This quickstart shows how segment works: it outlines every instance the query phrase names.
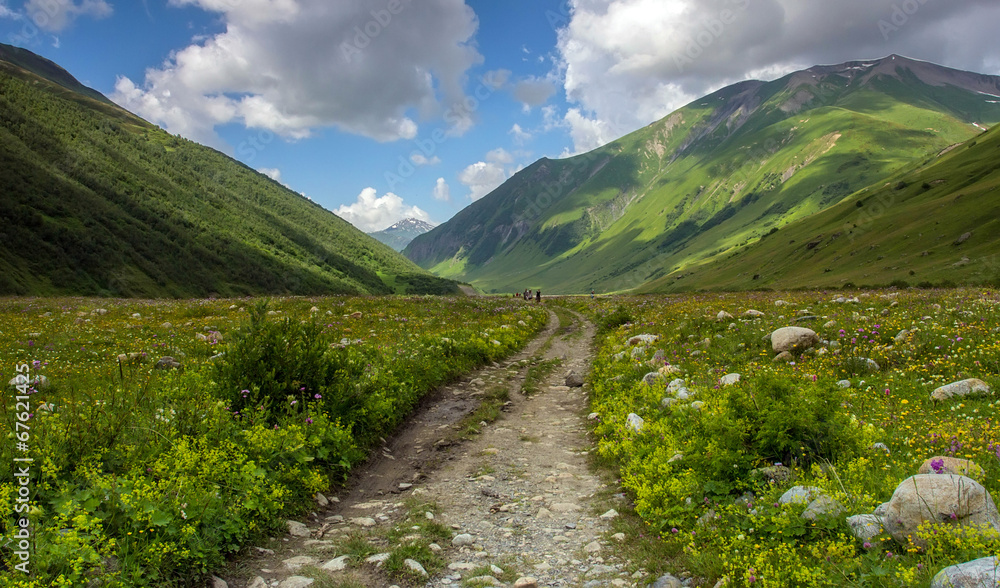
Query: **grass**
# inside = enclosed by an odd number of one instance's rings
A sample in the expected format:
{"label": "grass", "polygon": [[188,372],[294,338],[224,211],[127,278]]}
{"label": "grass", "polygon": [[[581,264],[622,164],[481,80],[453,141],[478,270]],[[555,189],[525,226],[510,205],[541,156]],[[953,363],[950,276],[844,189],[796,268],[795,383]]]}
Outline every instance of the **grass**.
{"label": "grass", "polygon": [[462,439],[467,439],[479,434],[483,423],[490,424],[499,419],[507,402],[510,400],[509,387],[504,384],[490,386],[483,395],[479,406],[455,425],[457,438]]}
{"label": "grass", "polygon": [[521,390],[525,396],[530,397],[536,394],[540,391],[542,385],[546,380],[562,363],[561,359],[556,358],[547,360],[538,360],[528,368]]}
{"label": "grass", "polygon": [[[832,75],[808,90],[816,95],[801,111],[782,113],[781,108],[794,94],[781,79],[758,88],[759,107],[741,120],[742,128],[726,124],[705,135],[706,125],[736,98],[736,88],[726,88],[666,120],[655,123],[588,154],[564,160],[538,162],[502,186],[479,205],[464,210],[433,237],[440,243],[421,264],[425,267],[460,267],[451,276],[470,281],[484,292],[504,292],[514,283],[563,293],[622,292],[657,279],[656,289],[666,289],[693,272],[702,278],[686,280],[688,289],[719,286],[713,277],[729,278],[747,270],[746,265],[721,260],[769,233],[812,216],[853,194],[866,196],[898,172],[930,158],[949,145],[973,138],[978,133],[970,122],[1000,120],[1000,105],[983,105],[982,96],[953,87],[936,89],[912,78],[847,85]],[[502,215],[527,220],[528,228],[520,239],[502,243],[494,238],[494,219]],[[932,190],[944,208],[923,216],[931,221],[968,218],[946,207],[960,184]],[[842,220],[798,242],[798,248],[840,229]],[[828,286],[799,262],[798,267],[813,288]],[[713,259],[722,276],[700,273],[701,265]],[[543,194],[536,210],[529,199],[513,197],[522,192]],[[857,261],[844,254],[837,267],[847,268]],[[496,209],[499,202],[519,203],[513,210]],[[739,288],[760,286],[749,282],[755,270]],[[468,232],[465,228],[479,225],[483,231]],[[871,269],[900,265],[886,262]],[[686,145],[695,133],[701,139]],[[776,264],[788,258],[773,255]]]}
{"label": "grass", "polygon": [[[1000,301],[993,290],[851,292],[858,304],[835,302],[838,293],[813,291],[635,298],[603,302],[577,301],[595,317],[611,313],[620,303],[633,319],[603,332],[597,343],[591,408],[600,417],[593,422],[596,465],[609,468],[630,499],[612,525],[628,537],[620,548],[650,574],[692,574],[702,586],[726,576],[733,587],[850,586],[929,586],[932,576],[944,567],[997,553],[1000,534],[931,524],[916,533],[928,543],[922,548],[884,532],[867,543],[853,536],[845,521],[847,515],[871,513],[928,459],[945,455],[974,460],[984,471],[977,479],[990,493],[1000,491],[1000,435],[994,421],[1000,403],[991,395],[936,403],[929,394],[940,385],[973,376],[996,388],[1000,361]],[[823,318],[812,325],[823,339],[839,343],[798,357],[793,364],[777,364],[763,337],[803,310]],[[793,484],[817,486],[845,507],[847,512],[807,521],[801,515],[805,505],[781,506],[777,498]],[[654,348],[664,352],[668,362],[679,370],[694,398],[664,406],[665,383],[643,384]],[[790,466],[795,482],[766,483],[753,475],[754,469],[777,462]],[[661,337],[636,358],[625,341],[643,332]],[[857,356],[877,360],[880,369],[864,374],[849,374]],[[740,384],[723,388],[718,379],[731,372],[743,374]],[[623,424],[632,412],[645,419],[641,432]],[[748,307],[764,311],[767,316],[754,320],[739,318]],[[714,320],[720,309],[739,317],[730,322]],[[902,342],[893,340],[903,328],[912,334]],[[709,349],[696,347],[706,336],[714,341]],[[752,492],[752,507],[738,499]],[[774,306],[778,298],[792,303],[790,307]],[[849,389],[836,384],[847,377]]]}

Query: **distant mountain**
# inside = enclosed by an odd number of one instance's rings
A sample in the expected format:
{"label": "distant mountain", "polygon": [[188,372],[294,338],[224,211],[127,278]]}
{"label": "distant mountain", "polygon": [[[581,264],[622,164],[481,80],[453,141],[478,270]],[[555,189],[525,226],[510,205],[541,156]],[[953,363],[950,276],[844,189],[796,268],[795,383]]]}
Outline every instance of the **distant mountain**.
{"label": "distant mountain", "polygon": [[552,292],[624,291],[698,265],[746,246],[768,233],[833,206],[868,186],[883,184],[891,175],[975,135],[1000,120],[1000,77],[964,72],[892,55],[883,59],[814,67],[771,82],[745,81],[701,98],[661,120],[587,154],[563,160],[543,159],[529,166],[442,225],[411,242],[403,253],[420,265],[440,275],[468,281],[484,291],[508,291],[530,286]]}
{"label": "distant mountain", "polygon": [[402,251],[413,239],[433,229],[435,225],[413,218],[408,218],[394,224],[386,229],[368,234],[372,237],[398,251]]}
{"label": "distant mountain", "polygon": [[861,191],[837,205],[786,226],[747,245],[717,257],[707,263],[691,266],[643,285],[639,292],[715,290],[864,287],[974,285],[1000,287],[1000,127],[996,127],[972,140],[911,167],[878,186]]}
{"label": "distant mountain", "polygon": [[62,68],[26,50],[0,44],[0,294],[165,297],[265,294],[365,294],[458,292],[457,284],[431,275],[325,209],[250,168],[214,150],[173,136],[113,104],[97,92],[83,86]]}

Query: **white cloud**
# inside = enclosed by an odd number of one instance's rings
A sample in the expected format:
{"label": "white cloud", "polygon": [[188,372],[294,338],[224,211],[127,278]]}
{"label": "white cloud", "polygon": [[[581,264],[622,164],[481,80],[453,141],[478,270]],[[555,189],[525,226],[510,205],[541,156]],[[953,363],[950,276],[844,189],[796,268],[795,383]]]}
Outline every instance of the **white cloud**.
{"label": "white cloud", "polygon": [[[111,16],[113,9],[105,0],[29,0],[25,3],[24,11],[40,29],[50,32],[60,32],[66,29],[78,16],[87,16],[99,19]],[[4,11],[11,12],[7,9],[0,6],[0,16],[5,16]]]}
{"label": "white cloud", "polygon": [[542,78],[532,77],[519,81],[514,85],[513,92],[514,97],[527,109],[543,105],[556,93],[556,87],[554,82],[548,79]]}
{"label": "white cloud", "polygon": [[406,218],[413,218],[429,222],[431,217],[426,212],[416,206],[406,207],[402,198],[390,192],[378,198],[376,189],[370,187],[363,190],[359,195],[356,202],[350,205],[342,205],[333,212],[364,232],[373,232],[382,230]]}
{"label": "white cloud", "polygon": [[523,130],[519,124],[515,123],[508,132],[512,137],[515,144],[519,145],[523,145],[532,138],[532,134],[530,132]]}
{"label": "white cloud", "polygon": [[497,148],[487,153],[486,157],[486,161],[499,164],[508,164],[513,163],[514,159],[513,155],[512,155],[503,148]]}
{"label": "white cloud", "polygon": [[469,188],[468,198],[474,202],[487,195],[507,179],[507,175],[503,167],[497,163],[480,161],[465,168],[458,176],[460,182]]}
{"label": "white cloud", "polygon": [[281,173],[280,169],[274,168],[261,168],[257,170],[257,171],[271,178],[271,179],[280,183],[281,181]]}
{"label": "white cloud", "polygon": [[432,194],[434,199],[443,202],[451,202],[450,188],[445,179],[443,178],[438,178]]}
{"label": "white cloud", "polygon": [[[905,3],[898,0],[840,0],[833,2],[790,0],[569,0],[569,21],[558,31],[558,71],[563,73],[563,85],[572,109],[564,117],[580,152],[600,141],[618,137],[665,116],[690,101],[726,85],[756,76],[770,79],[808,66],[882,57],[895,53],[983,73],[996,73],[995,55],[1000,53],[1000,40],[992,23],[1000,22],[1000,5],[994,0],[912,1],[916,12],[896,14]],[[879,25],[895,17],[903,25],[885,36]]]}
{"label": "white cloud", "polygon": [[6,2],[4,0],[0,0],[0,18],[5,18],[14,20],[18,20],[22,17],[20,14],[11,10],[6,6]]}
{"label": "white cloud", "polygon": [[441,159],[439,157],[435,156],[428,158],[423,154],[419,152],[414,152],[416,153],[411,154],[410,159],[412,163],[418,166],[425,166],[436,165],[441,163]]}
{"label": "white cloud", "polygon": [[[333,2],[322,0],[170,0],[173,5],[194,5],[220,14],[226,30],[173,53],[160,67],[147,70],[145,79],[138,83],[123,77],[118,80],[112,100],[176,134],[217,145],[221,142],[214,130],[217,125],[239,123],[293,139],[307,137],[318,128],[329,127],[383,141],[414,138],[419,130],[415,118],[427,120],[439,117],[465,99],[464,85],[468,69],[482,60],[473,43],[478,24],[475,13],[461,0],[354,0]],[[454,124],[470,124],[462,119]]]}

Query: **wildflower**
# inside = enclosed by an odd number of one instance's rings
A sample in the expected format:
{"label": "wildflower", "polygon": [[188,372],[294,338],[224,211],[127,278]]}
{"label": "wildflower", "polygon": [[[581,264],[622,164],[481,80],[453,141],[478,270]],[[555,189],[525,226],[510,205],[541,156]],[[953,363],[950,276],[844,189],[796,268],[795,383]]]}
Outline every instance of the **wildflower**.
{"label": "wildflower", "polygon": [[869,549],[873,546],[872,545],[870,542],[866,541],[863,544],[863,548],[865,549]]}
{"label": "wildflower", "polygon": [[322,395],[317,393],[314,396],[315,400],[316,398],[317,400],[322,398]]}
{"label": "wildflower", "polygon": [[942,458],[938,458],[931,461],[931,466],[935,473],[939,474],[943,472],[944,468],[944,461]]}
{"label": "wildflower", "polygon": [[306,421],[307,424],[309,425],[313,424],[313,420],[311,418],[307,418]]}

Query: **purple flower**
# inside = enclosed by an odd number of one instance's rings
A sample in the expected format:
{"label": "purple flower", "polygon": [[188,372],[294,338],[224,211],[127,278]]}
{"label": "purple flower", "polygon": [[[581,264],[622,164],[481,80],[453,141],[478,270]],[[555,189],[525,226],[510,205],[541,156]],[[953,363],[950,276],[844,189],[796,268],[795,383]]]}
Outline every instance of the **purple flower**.
{"label": "purple flower", "polygon": [[869,542],[867,541],[863,543],[863,548],[866,549],[870,549],[872,546],[873,545]]}
{"label": "purple flower", "polygon": [[931,466],[935,473],[939,474],[943,473],[944,469],[944,462],[943,458],[939,458],[931,461]]}
{"label": "purple flower", "polygon": [[309,425],[313,424],[313,420],[311,418],[307,418],[306,421],[307,424]]}
{"label": "purple flower", "polygon": [[317,393],[317,394],[314,395],[314,398],[317,399],[317,400],[322,398],[322,395]]}

